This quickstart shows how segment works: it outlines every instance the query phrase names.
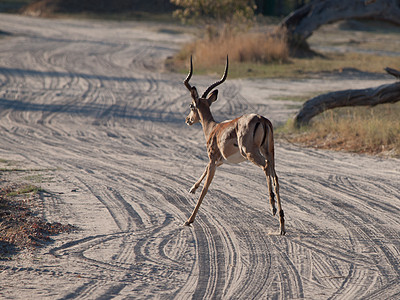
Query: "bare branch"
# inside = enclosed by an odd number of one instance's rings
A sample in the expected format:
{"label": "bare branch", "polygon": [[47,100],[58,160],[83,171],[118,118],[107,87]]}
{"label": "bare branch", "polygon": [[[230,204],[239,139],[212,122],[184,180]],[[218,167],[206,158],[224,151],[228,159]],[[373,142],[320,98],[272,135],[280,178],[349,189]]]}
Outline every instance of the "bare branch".
{"label": "bare branch", "polygon": [[400,71],[398,71],[398,70],[387,67],[386,66],[385,70],[388,74],[392,75],[398,79],[400,79]]}
{"label": "bare branch", "polygon": [[[351,90],[347,90],[332,92],[320,95],[309,100],[304,103],[301,109],[295,117],[295,124],[298,128],[303,125],[307,125],[313,117],[325,111],[333,108],[349,106],[373,106],[386,103],[394,103],[400,100],[400,82],[394,82],[396,83],[383,85],[373,88]],[[399,78],[400,72],[394,69],[386,68],[386,72]]]}

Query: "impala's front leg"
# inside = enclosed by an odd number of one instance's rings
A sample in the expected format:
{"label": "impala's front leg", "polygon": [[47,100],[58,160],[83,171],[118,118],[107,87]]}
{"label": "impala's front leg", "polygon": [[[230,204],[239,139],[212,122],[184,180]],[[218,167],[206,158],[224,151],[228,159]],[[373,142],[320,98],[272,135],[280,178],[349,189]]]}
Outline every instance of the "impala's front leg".
{"label": "impala's front leg", "polygon": [[199,179],[191,188],[189,192],[193,194],[195,193],[197,189],[200,185],[205,176],[207,175],[208,165],[207,165],[204,172],[203,173]]}
{"label": "impala's front leg", "polygon": [[210,161],[210,163],[208,164],[206,169],[202,176],[201,181],[205,175],[207,175],[205,183],[203,187],[202,191],[195,208],[194,209],[190,217],[185,223],[184,225],[189,226],[194,220],[200,206],[207,192],[212,180],[214,176],[217,165],[214,161]]}

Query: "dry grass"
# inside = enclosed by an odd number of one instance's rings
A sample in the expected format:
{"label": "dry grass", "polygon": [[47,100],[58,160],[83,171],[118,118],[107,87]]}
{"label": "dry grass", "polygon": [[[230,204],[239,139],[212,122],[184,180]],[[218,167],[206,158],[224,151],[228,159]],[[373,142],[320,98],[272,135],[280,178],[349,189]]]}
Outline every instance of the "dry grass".
{"label": "dry grass", "polygon": [[265,63],[276,62],[280,63],[288,61],[289,55],[289,50],[286,41],[286,37],[284,32],[266,33],[248,33],[226,34],[217,37],[200,39],[188,44],[180,51],[176,57],[180,61],[187,61],[192,54],[197,66],[201,67],[209,67],[214,65],[223,63],[228,53],[230,62],[244,62]]}
{"label": "dry grass", "polygon": [[400,122],[398,118],[400,114],[400,103],[394,104],[387,104],[374,107],[341,108],[328,111],[315,118],[310,127],[297,131],[293,129],[289,130],[291,133],[290,141],[308,146],[327,149],[342,150],[350,152],[374,154],[380,154],[388,156],[400,156]]}

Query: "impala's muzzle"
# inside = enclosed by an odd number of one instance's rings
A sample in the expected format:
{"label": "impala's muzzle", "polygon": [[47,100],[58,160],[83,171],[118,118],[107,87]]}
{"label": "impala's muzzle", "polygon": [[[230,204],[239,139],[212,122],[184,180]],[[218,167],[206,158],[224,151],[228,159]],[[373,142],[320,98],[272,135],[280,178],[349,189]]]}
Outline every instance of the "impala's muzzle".
{"label": "impala's muzzle", "polygon": [[193,120],[189,117],[191,116],[187,116],[185,121],[187,125],[189,125],[190,126],[194,124]]}
{"label": "impala's muzzle", "polygon": [[186,124],[190,126],[198,122],[199,119],[198,112],[194,103],[191,103],[189,107],[190,107],[190,111],[185,120]]}

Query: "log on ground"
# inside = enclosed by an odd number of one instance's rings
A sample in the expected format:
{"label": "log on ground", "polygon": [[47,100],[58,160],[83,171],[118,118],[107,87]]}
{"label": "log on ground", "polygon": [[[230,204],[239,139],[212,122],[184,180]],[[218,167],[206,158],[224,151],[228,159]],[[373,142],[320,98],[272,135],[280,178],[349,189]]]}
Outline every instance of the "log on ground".
{"label": "log on ground", "polygon": [[[337,91],[324,94],[315,97],[305,102],[300,110],[294,118],[294,123],[296,127],[307,125],[313,117],[327,110],[339,107],[352,106],[374,106],[380,104],[400,102],[400,82],[395,82],[395,83],[383,85],[373,88]],[[400,72],[390,68],[384,69],[390,74],[398,78]]]}

